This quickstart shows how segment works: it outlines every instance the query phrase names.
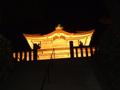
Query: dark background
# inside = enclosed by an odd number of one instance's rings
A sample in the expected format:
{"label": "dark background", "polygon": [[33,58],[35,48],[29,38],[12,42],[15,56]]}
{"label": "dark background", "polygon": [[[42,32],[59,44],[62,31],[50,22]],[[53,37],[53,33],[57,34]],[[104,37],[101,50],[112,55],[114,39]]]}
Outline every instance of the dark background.
{"label": "dark background", "polygon": [[55,27],[59,24],[60,24],[65,28],[63,29],[69,32],[80,31],[87,30],[96,29],[95,36],[93,43],[97,43],[97,40],[101,34],[104,30],[104,25],[100,23],[100,20],[108,15],[107,8],[105,2],[102,0],[16,0],[18,1],[12,0],[3,0],[5,1],[1,3],[1,19],[0,23],[1,23],[0,29],[2,29],[0,31],[4,36],[8,38],[13,42],[15,46],[21,47],[26,45],[25,39],[24,38],[22,34],[25,33],[39,33],[44,34],[49,33],[54,30]]}
{"label": "dark background", "polygon": [[[23,36],[23,33],[39,33],[43,34],[48,33],[54,30],[55,26],[60,23],[64,28],[66,31],[71,32],[78,30],[84,31],[93,29],[94,27],[95,31],[92,41],[92,45],[98,45],[99,49],[96,57],[94,61],[94,68],[97,73],[98,79],[102,82],[107,83],[107,85],[104,85],[114,90],[120,90],[119,86],[120,80],[120,72],[119,74],[120,68],[120,59],[119,61],[120,55],[119,56],[120,48],[120,27],[119,23],[120,19],[119,18],[120,14],[119,13],[120,9],[119,5],[118,0],[78,0],[80,1],[72,0],[42,0],[32,0],[34,1],[28,0],[16,0],[18,1],[10,0],[5,0],[1,3],[0,14],[0,33],[10,40],[15,47],[20,49],[25,49],[29,46],[28,45]],[[112,24],[107,25],[105,19],[108,19],[108,22],[107,23],[111,23],[111,21],[109,21],[109,16],[113,20]],[[104,89],[107,90],[111,90],[109,89]]]}

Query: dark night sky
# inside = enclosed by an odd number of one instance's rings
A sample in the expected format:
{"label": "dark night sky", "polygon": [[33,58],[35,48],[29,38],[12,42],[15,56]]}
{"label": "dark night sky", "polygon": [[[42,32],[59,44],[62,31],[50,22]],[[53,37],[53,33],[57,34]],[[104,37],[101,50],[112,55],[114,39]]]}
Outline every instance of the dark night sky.
{"label": "dark night sky", "polygon": [[99,18],[103,17],[106,13],[106,7],[103,1],[101,0],[16,0],[18,1],[12,0],[4,0],[1,11],[1,33],[8,34],[9,32],[9,35],[6,35],[12,38],[16,38],[15,37],[19,39],[21,37],[22,33],[40,33],[45,34],[43,33],[48,33],[54,30],[54,27],[59,23],[63,25],[65,30],[72,32],[76,30],[88,30],[92,28],[101,28],[100,25],[97,24],[99,19]]}

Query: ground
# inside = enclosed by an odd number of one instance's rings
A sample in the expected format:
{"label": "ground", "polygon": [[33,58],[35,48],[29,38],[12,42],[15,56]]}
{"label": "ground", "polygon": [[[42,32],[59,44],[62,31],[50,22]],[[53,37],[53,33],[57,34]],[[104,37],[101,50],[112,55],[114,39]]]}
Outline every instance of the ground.
{"label": "ground", "polygon": [[16,67],[13,73],[10,74],[8,80],[4,81],[3,86],[2,84],[1,90],[102,90],[102,89],[98,80],[97,79],[95,74],[93,68],[92,68],[90,63],[86,61],[82,62],[82,61],[77,62],[71,61],[73,62],[64,61],[65,60],[61,61],[57,61],[51,62],[45,61],[37,63],[21,64],[16,64]]}

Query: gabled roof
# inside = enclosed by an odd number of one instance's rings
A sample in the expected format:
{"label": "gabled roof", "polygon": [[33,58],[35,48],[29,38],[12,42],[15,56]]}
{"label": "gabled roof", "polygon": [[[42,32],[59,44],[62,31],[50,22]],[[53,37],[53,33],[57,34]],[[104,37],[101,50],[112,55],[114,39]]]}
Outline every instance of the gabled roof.
{"label": "gabled roof", "polygon": [[60,39],[59,37],[67,38],[67,40],[80,39],[82,40],[83,37],[86,41],[87,40],[86,46],[87,44],[88,46],[91,40],[92,35],[94,32],[94,30],[86,31],[81,31],[74,33],[70,33],[63,30],[63,26],[62,28],[61,25],[58,25],[53,32],[43,35],[37,34],[23,34],[31,48],[33,48],[33,43],[40,43],[41,41],[50,40],[56,40],[54,38],[58,37]]}

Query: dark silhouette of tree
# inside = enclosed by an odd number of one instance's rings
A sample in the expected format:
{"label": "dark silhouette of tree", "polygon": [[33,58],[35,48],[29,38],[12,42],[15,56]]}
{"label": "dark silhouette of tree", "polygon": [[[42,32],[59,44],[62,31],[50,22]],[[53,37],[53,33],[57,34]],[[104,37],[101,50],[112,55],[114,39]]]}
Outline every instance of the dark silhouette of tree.
{"label": "dark silhouette of tree", "polygon": [[7,79],[9,74],[13,68],[12,59],[13,61],[12,54],[12,50],[10,41],[6,39],[6,38],[1,35],[0,36],[0,81],[6,80]]}
{"label": "dark silhouette of tree", "polygon": [[[107,88],[106,86],[105,90],[120,90],[120,85],[119,87],[120,80],[120,76],[119,78],[120,74],[119,72],[120,66],[120,59],[119,61],[120,55],[120,31],[119,14],[118,12],[120,8],[120,6],[117,0],[104,0],[106,3],[107,8],[108,6],[108,12],[109,12],[107,16],[106,14],[106,18],[103,19],[101,23],[105,25],[107,27],[106,29],[101,36],[99,42],[98,46],[99,50],[97,53],[96,61],[95,61],[98,68],[99,68],[99,72],[103,73],[101,74],[103,79],[105,80]],[[113,22],[112,20],[113,20],[115,21]],[[111,18],[115,18],[113,19]]]}

